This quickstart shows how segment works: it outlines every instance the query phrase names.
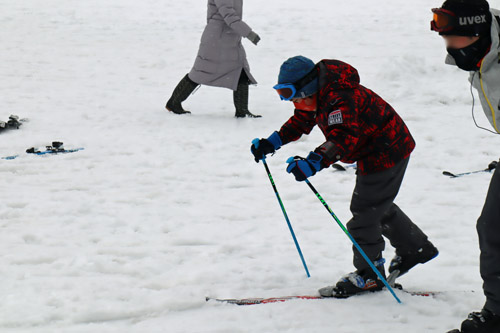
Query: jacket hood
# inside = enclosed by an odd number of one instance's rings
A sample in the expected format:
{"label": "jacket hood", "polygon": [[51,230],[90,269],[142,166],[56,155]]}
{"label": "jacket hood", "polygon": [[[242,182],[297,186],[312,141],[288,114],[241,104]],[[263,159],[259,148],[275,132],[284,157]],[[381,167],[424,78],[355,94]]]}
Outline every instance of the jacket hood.
{"label": "jacket hood", "polygon": [[352,89],[358,87],[360,83],[360,78],[358,72],[355,68],[348,64],[344,62],[337,60],[323,60],[318,63],[319,69],[319,82],[320,90],[327,89],[335,90],[344,89]]}

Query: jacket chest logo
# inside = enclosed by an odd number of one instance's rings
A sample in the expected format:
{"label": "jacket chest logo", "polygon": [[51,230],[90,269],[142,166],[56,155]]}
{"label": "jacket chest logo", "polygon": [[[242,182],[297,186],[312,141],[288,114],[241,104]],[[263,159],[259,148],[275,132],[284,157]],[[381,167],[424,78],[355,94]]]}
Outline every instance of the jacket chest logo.
{"label": "jacket chest logo", "polygon": [[329,114],[328,119],[328,124],[329,126],[337,124],[341,124],[343,123],[343,119],[342,114],[340,109],[333,111]]}

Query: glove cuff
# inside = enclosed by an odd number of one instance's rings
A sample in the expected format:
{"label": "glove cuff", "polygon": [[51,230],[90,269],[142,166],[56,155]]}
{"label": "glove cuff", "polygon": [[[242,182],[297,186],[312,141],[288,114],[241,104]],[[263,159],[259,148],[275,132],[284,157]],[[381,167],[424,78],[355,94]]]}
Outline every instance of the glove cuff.
{"label": "glove cuff", "polygon": [[314,167],[316,171],[320,171],[321,169],[321,162],[323,158],[322,156],[316,153],[311,151],[307,157],[306,160]]}
{"label": "glove cuff", "polygon": [[267,139],[273,146],[275,150],[277,150],[282,146],[282,142],[278,132],[276,131],[272,133]]}

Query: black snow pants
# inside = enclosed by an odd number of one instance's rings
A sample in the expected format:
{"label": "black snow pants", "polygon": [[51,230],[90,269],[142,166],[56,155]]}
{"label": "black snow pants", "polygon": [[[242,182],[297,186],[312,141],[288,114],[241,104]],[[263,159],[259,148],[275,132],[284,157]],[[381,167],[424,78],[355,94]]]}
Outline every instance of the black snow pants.
{"label": "black snow pants", "polygon": [[[385,247],[383,236],[389,239],[391,245],[395,248],[398,255],[414,252],[423,246],[427,241],[427,237],[405,214],[394,202],[396,196],[399,190],[409,161],[409,157],[389,169],[377,173],[366,175],[358,175],[350,207],[353,217],[347,224],[347,229],[372,261],[382,258],[382,252]],[[370,270],[369,266],[356,248],[353,245],[354,256],[353,263],[359,272]]]}
{"label": "black snow pants", "polygon": [[483,307],[500,316],[500,162],[494,171],[481,215],[477,222],[477,228],[481,253],[480,256],[480,272],[483,279],[483,287],[486,298],[486,305]]}

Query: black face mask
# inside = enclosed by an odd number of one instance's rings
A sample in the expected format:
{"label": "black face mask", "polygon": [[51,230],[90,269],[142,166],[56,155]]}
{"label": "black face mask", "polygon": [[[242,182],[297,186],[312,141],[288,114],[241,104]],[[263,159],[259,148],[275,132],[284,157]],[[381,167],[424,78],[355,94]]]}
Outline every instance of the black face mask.
{"label": "black face mask", "polygon": [[447,48],[447,52],[452,56],[455,61],[457,66],[461,69],[467,71],[474,71],[479,69],[477,65],[481,60],[487,53],[490,46],[492,42],[490,36],[487,37],[482,37],[478,40],[472,44],[464,48],[458,49],[451,48]]}

